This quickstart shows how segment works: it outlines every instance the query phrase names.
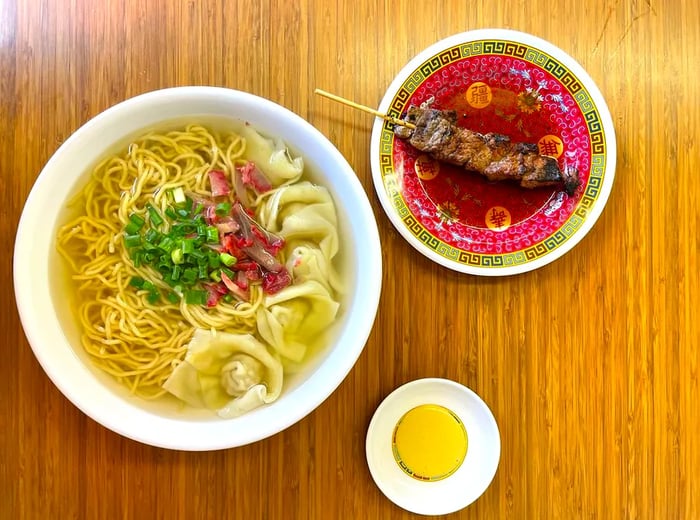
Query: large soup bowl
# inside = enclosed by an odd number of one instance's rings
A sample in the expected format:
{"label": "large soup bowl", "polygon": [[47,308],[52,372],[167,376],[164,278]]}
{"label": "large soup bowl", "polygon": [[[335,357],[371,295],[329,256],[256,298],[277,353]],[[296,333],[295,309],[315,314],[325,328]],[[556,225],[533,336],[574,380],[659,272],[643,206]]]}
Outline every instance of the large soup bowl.
{"label": "large soup bowl", "polygon": [[[317,129],[292,112],[268,100],[244,92],[214,87],[181,87],[150,92],[119,103],[90,120],[61,145],[42,170],[26,202],[17,231],[14,255],[14,280],[16,300],[23,328],[35,355],[49,378],[76,407],[104,426],[124,436],[154,446],[184,450],[210,450],[230,448],[255,442],[280,432],[310,414],[340,385],[361,354],[375,320],[381,285],[381,253],[376,221],[365,191],[345,158]],[[150,401],[136,397],[114,379],[94,366],[81,345],[79,323],[69,303],[71,286],[63,259],[56,253],[55,232],[65,220],[67,202],[87,181],[90,170],[101,157],[120,150],[131,139],[149,130],[210,120],[249,123],[263,134],[283,139],[293,153],[302,156],[312,181],[329,188],[338,212],[340,245],[338,268],[344,282],[345,292],[341,299],[341,309],[327,344],[307,360],[298,372],[286,376],[282,393],[276,401],[234,419],[221,419],[211,411],[189,409],[168,398]]]}

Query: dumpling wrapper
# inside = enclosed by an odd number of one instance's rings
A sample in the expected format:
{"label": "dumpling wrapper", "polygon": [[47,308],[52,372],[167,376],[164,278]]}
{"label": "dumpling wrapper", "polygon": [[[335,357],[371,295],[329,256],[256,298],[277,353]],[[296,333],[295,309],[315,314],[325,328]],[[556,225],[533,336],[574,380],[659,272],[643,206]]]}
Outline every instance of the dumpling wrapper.
{"label": "dumpling wrapper", "polygon": [[334,204],[330,194],[326,188],[315,185],[307,181],[302,181],[279,190],[263,204],[258,213],[258,220],[266,229],[281,236],[290,244],[301,241],[317,244],[329,262],[338,253],[338,222]]}
{"label": "dumpling wrapper", "polygon": [[[262,405],[275,401],[281,393],[283,382],[283,368],[280,360],[269,352],[266,346],[250,334],[235,334],[197,329],[188,345],[188,351],[183,362],[178,365],[162,387],[192,407],[215,409],[220,417],[228,418],[238,416]],[[244,392],[232,392],[240,395],[230,395],[231,387],[240,388],[247,386],[246,382],[251,384]],[[241,364],[247,364],[247,369],[236,373],[231,372],[233,365],[241,369]],[[231,381],[237,377],[245,377],[245,381]],[[246,358],[255,360],[259,363],[245,362]]]}
{"label": "dumpling wrapper", "polygon": [[258,330],[263,339],[275,348],[280,355],[294,362],[299,362],[304,358],[308,345],[335,320],[340,304],[332,298],[328,288],[315,280],[307,281],[289,286],[275,294],[266,296],[257,313],[257,324]]}
{"label": "dumpling wrapper", "polygon": [[244,125],[241,134],[247,140],[245,156],[261,169],[273,186],[277,187],[285,183],[295,182],[301,177],[304,167],[303,158],[299,157],[292,159],[284,142],[278,139],[273,140],[264,137],[260,134],[250,125]]}
{"label": "dumpling wrapper", "polygon": [[286,264],[286,268],[291,275],[295,283],[302,283],[308,280],[314,280],[320,283],[330,290],[340,293],[344,291],[338,275],[330,260],[326,257],[318,246],[309,242],[302,241],[295,243],[289,254]]}

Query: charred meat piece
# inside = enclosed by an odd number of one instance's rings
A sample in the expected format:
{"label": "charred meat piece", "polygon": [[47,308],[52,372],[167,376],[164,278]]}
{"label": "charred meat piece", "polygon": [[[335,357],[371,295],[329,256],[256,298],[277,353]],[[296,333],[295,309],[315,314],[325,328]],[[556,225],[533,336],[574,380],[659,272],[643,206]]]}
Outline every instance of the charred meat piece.
{"label": "charred meat piece", "polygon": [[416,126],[412,128],[395,125],[394,132],[397,137],[407,140],[413,147],[430,155],[438,161],[456,165],[481,174],[493,181],[508,180],[517,181],[523,188],[535,188],[545,186],[562,185],[568,194],[572,195],[580,183],[577,170],[571,168],[562,173],[556,160],[551,157],[540,155],[536,144],[526,143],[513,143],[508,136],[493,133],[481,134],[457,125],[457,115],[455,111],[433,109],[425,106],[411,106],[403,120]]}

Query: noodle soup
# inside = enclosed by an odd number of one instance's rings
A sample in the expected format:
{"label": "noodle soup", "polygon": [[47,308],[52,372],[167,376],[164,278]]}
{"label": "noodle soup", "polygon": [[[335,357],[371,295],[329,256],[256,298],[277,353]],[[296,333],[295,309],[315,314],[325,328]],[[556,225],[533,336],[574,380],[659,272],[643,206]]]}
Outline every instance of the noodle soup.
{"label": "noodle soup", "polygon": [[283,142],[262,135],[250,125],[210,120],[165,131],[144,133],[97,165],[70,205],[69,216],[56,232],[56,244],[68,274],[57,292],[75,297],[69,304],[77,327],[67,335],[79,338],[83,353],[101,373],[100,378],[118,381],[119,390],[155,403],[153,409],[162,412],[164,403],[177,403],[224,417],[235,417],[274,401],[299,368],[315,362],[313,352],[328,341],[339,315],[346,284],[355,277],[342,266],[338,233],[341,219],[331,191],[316,183],[313,173],[301,157],[289,151]]}

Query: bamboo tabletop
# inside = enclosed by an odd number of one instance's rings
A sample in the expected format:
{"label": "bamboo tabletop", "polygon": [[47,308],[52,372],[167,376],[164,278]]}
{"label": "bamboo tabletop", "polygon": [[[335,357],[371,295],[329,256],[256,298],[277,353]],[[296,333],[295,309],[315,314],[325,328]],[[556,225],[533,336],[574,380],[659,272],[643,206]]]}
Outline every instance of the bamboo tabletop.
{"label": "bamboo tabletop", "polygon": [[[292,1],[154,0],[150,1],[0,0],[0,205],[3,252],[0,327],[4,334],[0,367],[0,519],[227,518],[414,518],[388,500],[372,481],[365,457],[365,434],[375,408],[394,389],[407,381],[428,376],[449,378],[470,387],[488,403],[499,425],[502,445],[500,465],[492,485],[475,503],[449,517],[469,519],[629,518],[700,519],[699,288],[700,158],[697,63],[700,59],[700,3],[688,1],[446,1],[298,0]],[[339,388],[309,416],[275,436],[245,447],[213,452],[177,452],[152,447],[121,437],[85,416],[54,387],[37,362],[20,327],[12,286],[12,243],[25,198],[46,160],[73,131],[109,106],[142,92],[178,85],[222,85],[267,97],[306,118],[333,142],[357,172],[375,212],[383,247],[383,290],[375,325],[360,359]],[[603,214],[588,235],[564,257],[535,271],[511,277],[486,278],[452,272],[421,256],[400,236],[383,211],[372,184],[369,154],[373,116],[320,98],[312,93],[317,87],[375,108],[398,71],[423,48],[451,34],[484,27],[513,28],[545,38],[575,58],[590,73],[609,105],[617,135],[618,164],[612,193]]]}

